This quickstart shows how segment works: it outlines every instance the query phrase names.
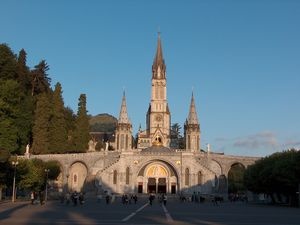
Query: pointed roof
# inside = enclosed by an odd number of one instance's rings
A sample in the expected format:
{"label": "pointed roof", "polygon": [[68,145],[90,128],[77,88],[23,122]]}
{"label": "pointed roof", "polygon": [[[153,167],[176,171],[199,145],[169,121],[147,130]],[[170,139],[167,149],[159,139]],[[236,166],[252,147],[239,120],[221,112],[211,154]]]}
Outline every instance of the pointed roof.
{"label": "pointed roof", "polygon": [[120,111],[118,123],[130,124],[130,121],[128,117],[126,102],[125,91],[123,91],[123,95],[121,109]]}
{"label": "pointed roof", "polygon": [[189,113],[187,121],[188,124],[199,124],[198,118],[195,105],[194,96],[192,91],[192,94],[190,106]]}
{"label": "pointed roof", "polygon": [[157,44],[156,54],[153,62],[152,69],[154,71],[155,71],[160,67],[162,71],[165,71],[165,67],[166,68],[163,56],[162,46],[161,42],[160,33],[158,33],[158,37]]}
{"label": "pointed roof", "polygon": [[161,44],[160,32],[158,35],[157,47],[156,54],[154,59],[154,63],[152,64],[160,65],[164,64],[163,54]]}

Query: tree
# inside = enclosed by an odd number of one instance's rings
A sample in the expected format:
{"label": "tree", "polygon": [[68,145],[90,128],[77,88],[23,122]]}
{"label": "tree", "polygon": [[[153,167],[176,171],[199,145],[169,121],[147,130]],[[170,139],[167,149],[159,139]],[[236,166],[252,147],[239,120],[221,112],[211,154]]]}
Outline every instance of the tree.
{"label": "tree", "polygon": [[51,114],[51,108],[50,103],[49,105],[50,99],[49,94],[45,93],[43,93],[38,97],[35,115],[33,130],[33,139],[32,150],[34,154],[44,154],[49,153],[49,126]]}
{"label": "tree", "polygon": [[0,44],[0,81],[1,79],[4,80],[11,79],[13,80],[17,78],[16,69],[16,57],[13,53],[11,49],[5,44]]}
{"label": "tree", "polygon": [[181,127],[178,123],[174,123],[171,127],[171,147],[182,149],[184,148],[184,142],[183,138],[181,134]]}
{"label": "tree", "polygon": [[62,97],[62,89],[60,83],[55,84],[55,89],[53,93],[52,103],[52,113],[50,121],[49,130],[49,152],[52,153],[63,153],[66,149],[68,136],[67,131],[67,127],[65,118],[65,114],[64,103]]}
{"label": "tree", "polygon": [[32,86],[31,95],[33,96],[41,93],[48,92],[50,89],[50,84],[51,80],[48,76],[47,72],[49,69],[49,67],[44,59],[39,64],[35,66],[35,69],[31,71],[32,77]]}
{"label": "tree", "polygon": [[86,96],[85,94],[81,94],[79,98],[78,109],[75,125],[75,130],[72,137],[73,141],[73,150],[77,152],[84,152],[86,151],[88,146],[87,147],[90,138],[89,131],[89,119],[87,114],[86,103]]}
{"label": "tree", "polygon": [[2,199],[2,189],[6,187],[7,182],[6,177],[8,173],[9,163],[8,165],[8,160],[10,156],[10,152],[8,150],[1,148],[0,149],[0,197],[1,197],[0,199]]}
{"label": "tree", "polygon": [[45,162],[45,168],[50,170],[49,171],[48,177],[51,181],[52,180],[58,179],[57,178],[61,172],[61,170],[59,162],[55,160],[53,160]]}
{"label": "tree", "polygon": [[[256,193],[264,193],[269,195],[274,203],[283,195],[290,200],[289,204],[294,205],[296,202],[296,193],[298,190],[298,186],[300,182],[300,151],[293,150],[284,151],[279,153],[275,153],[267,157],[263,158],[259,160],[254,164],[250,166],[246,169],[244,178],[246,187],[250,190]],[[274,198],[276,194],[277,198]]]}
{"label": "tree", "polygon": [[19,137],[18,132],[20,128],[17,127],[16,120],[20,114],[20,107],[21,93],[18,91],[19,87],[18,83],[13,80],[9,79],[7,80],[0,80],[0,146],[5,149],[9,150],[11,152],[17,151],[19,147],[18,143]]}
{"label": "tree", "polygon": [[16,66],[17,79],[19,83],[23,93],[27,95],[29,95],[31,88],[31,82],[30,73],[29,69],[26,64],[27,58],[27,54],[25,50],[23,49],[20,50]]}
{"label": "tree", "polygon": [[20,163],[18,175],[19,173],[21,178],[19,184],[20,187],[29,190],[38,191],[43,190],[45,185],[44,173],[44,163],[42,160],[36,159],[32,159],[34,160],[27,160]]}

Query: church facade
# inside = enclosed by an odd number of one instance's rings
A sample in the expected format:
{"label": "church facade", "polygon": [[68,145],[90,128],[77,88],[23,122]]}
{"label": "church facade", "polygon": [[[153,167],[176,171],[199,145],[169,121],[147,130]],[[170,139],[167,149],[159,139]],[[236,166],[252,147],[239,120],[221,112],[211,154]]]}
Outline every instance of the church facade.
{"label": "church facade", "polygon": [[210,152],[209,146],[206,151],[200,150],[201,137],[200,126],[195,105],[194,95],[192,94],[187,118],[184,127],[184,149],[174,148],[171,144],[171,113],[168,106],[167,95],[166,64],[164,60],[160,35],[158,37],[157,46],[152,68],[151,98],[146,117],[146,130],[139,129],[137,142],[137,146],[133,146],[132,135],[132,125],[128,117],[125,93],[123,95],[119,117],[115,133],[114,151],[105,150],[98,152],[92,152],[73,154],[61,154],[30,156],[47,160],[58,160],[61,164],[62,172],[58,184],[61,191],[86,191],[93,190],[99,193],[109,192],[114,193],[161,193],[176,194],[184,192],[189,193],[197,192],[202,193],[226,193],[228,188],[227,179],[229,171],[233,165],[240,164],[245,168],[255,162],[259,158],[253,157],[229,156],[223,154]]}

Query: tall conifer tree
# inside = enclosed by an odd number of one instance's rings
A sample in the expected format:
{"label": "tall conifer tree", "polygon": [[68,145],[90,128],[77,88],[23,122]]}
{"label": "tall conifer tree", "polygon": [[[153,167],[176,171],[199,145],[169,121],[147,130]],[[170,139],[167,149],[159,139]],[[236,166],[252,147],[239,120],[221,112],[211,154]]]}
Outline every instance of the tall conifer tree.
{"label": "tall conifer tree", "polygon": [[35,115],[33,130],[33,139],[32,150],[34,154],[44,154],[49,153],[49,125],[51,113],[50,101],[48,100],[50,99],[49,94],[45,93],[43,93],[38,97]]}
{"label": "tall conifer tree", "polygon": [[17,151],[19,146],[18,145],[18,138],[19,140],[18,132],[18,128],[16,124],[16,119],[20,112],[19,104],[20,102],[20,94],[18,91],[19,86],[17,82],[11,79],[7,80],[0,80],[0,147],[7,150],[12,153]]}
{"label": "tall conifer tree", "polygon": [[17,76],[16,71],[16,58],[11,49],[5,44],[0,44],[0,79],[5,79],[3,80],[11,79],[15,80]]}
{"label": "tall conifer tree", "polygon": [[30,93],[31,86],[31,82],[30,73],[29,69],[26,64],[27,58],[27,54],[25,50],[23,48],[19,53],[19,55],[17,61],[17,66],[16,70],[18,78],[17,78],[21,88],[23,92],[27,95]]}
{"label": "tall conifer tree", "polygon": [[55,84],[55,89],[53,93],[52,102],[52,106],[53,106],[51,119],[50,123],[49,136],[50,141],[49,150],[52,153],[62,153],[66,150],[67,138],[67,129],[66,125],[64,104],[62,96],[62,88],[60,83]]}
{"label": "tall conifer tree", "polygon": [[79,98],[78,109],[76,121],[76,125],[73,137],[74,149],[77,152],[86,152],[89,139],[90,139],[89,130],[89,119],[87,114],[86,103],[86,96],[85,94],[81,94]]}
{"label": "tall conifer tree", "polygon": [[35,66],[35,69],[31,71],[32,77],[32,82],[31,80],[32,86],[31,95],[34,96],[41,93],[46,92],[48,92],[50,89],[50,84],[51,80],[48,76],[47,72],[49,69],[49,67],[44,59],[39,64]]}

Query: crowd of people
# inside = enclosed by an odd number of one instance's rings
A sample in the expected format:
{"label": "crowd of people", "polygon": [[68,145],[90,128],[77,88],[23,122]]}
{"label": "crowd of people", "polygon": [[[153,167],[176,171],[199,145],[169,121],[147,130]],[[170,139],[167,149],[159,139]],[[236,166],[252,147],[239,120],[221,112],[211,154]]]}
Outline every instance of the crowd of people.
{"label": "crowd of people", "polygon": [[[215,205],[219,205],[224,200],[222,196],[215,195],[203,196],[201,194],[194,192],[193,194],[189,195],[181,193],[179,194],[179,198],[180,202],[190,202],[201,203],[205,201],[211,202]],[[60,200],[62,204],[66,204],[67,205],[71,204],[75,206],[79,205],[83,205],[85,202],[85,196],[83,192],[73,191],[75,192],[68,192],[60,196]],[[152,206],[155,199],[161,204],[166,206],[167,202],[167,194],[163,193],[159,194],[151,193],[148,196],[148,201],[150,206]],[[30,194],[31,205],[38,204],[44,205],[45,201],[45,197],[44,192],[40,191],[41,192],[36,192],[32,191]],[[128,194],[124,193],[123,195],[119,197],[121,203],[125,205],[130,204],[137,204],[138,198],[136,194]],[[106,204],[110,204],[115,202],[117,196],[113,193],[104,192],[104,195],[97,195],[96,200],[101,203],[103,198]],[[230,194],[227,199],[232,202],[237,201],[243,201],[247,202],[248,198],[245,194],[236,195],[238,194]]]}

